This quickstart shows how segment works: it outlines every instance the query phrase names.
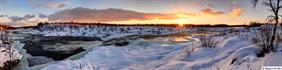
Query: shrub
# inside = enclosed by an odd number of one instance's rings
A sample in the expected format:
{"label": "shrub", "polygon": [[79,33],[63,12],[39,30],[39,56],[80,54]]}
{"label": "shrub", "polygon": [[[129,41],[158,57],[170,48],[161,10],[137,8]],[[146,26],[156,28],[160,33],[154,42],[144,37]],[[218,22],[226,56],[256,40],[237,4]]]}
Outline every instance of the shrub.
{"label": "shrub", "polygon": [[[259,54],[258,52],[258,57],[263,57],[266,53],[275,52],[277,48],[278,44],[277,37],[278,39],[277,35],[271,35],[272,31],[271,28],[267,28],[269,27],[265,28],[264,28],[256,32],[255,33],[254,38],[253,36],[251,40],[260,50]],[[273,42],[271,42],[271,38],[275,38],[275,41]],[[274,44],[276,45],[271,45]],[[272,37],[273,36],[275,37]]]}
{"label": "shrub", "polygon": [[245,41],[249,41],[250,37],[249,39],[250,35],[249,33],[242,33],[244,32],[240,33],[239,34],[238,36],[240,40]]}
{"label": "shrub", "polygon": [[216,46],[218,42],[217,43],[214,37],[214,36],[203,36],[199,38],[201,43],[201,46],[204,47],[208,47],[212,48],[216,47]]}

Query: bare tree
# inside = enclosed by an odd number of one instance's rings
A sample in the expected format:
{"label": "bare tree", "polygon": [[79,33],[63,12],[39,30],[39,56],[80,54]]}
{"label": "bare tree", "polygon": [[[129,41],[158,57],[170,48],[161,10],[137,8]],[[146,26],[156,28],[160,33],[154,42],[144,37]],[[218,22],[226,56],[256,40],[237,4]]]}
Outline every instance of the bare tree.
{"label": "bare tree", "polygon": [[276,50],[274,46],[275,46],[275,40],[277,40],[277,27],[280,22],[279,19],[281,16],[279,14],[280,9],[282,8],[282,4],[281,2],[282,0],[251,0],[253,4],[253,7],[257,7],[258,4],[259,6],[259,4],[266,7],[268,11],[272,12],[273,14],[267,17],[267,22],[272,24],[269,25],[271,26],[270,31],[271,29],[271,33],[270,35],[268,40],[267,38],[267,45],[266,43],[265,47],[268,47],[268,51],[267,49],[264,53],[268,53],[272,51],[275,51]]}

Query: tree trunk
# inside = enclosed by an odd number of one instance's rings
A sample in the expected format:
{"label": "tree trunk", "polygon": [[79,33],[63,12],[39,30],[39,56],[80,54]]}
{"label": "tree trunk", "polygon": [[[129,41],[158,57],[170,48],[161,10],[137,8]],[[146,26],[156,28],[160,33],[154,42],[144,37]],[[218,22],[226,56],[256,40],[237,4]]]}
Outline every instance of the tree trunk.
{"label": "tree trunk", "polygon": [[274,49],[275,46],[274,41],[275,43],[276,35],[277,31],[276,33],[278,22],[279,24],[279,18],[278,13],[275,13],[275,22],[274,26],[272,30],[272,34],[269,47],[269,51],[275,51],[275,47]]}

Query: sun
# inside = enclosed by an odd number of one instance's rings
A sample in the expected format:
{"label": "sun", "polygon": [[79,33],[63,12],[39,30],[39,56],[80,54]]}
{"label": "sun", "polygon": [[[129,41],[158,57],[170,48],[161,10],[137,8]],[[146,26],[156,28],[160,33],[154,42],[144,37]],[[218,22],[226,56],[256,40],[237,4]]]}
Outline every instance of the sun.
{"label": "sun", "polygon": [[182,18],[178,19],[177,18],[175,22],[180,26],[183,26],[186,22],[186,20]]}
{"label": "sun", "polygon": [[182,12],[180,12],[176,14],[176,17],[181,18],[188,18],[189,16]]}
{"label": "sun", "polygon": [[189,16],[184,13],[180,13],[182,12],[176,14],[177,19],[175,19],[175,21],[179,26],[183,26],[187,21],[186,21]]}

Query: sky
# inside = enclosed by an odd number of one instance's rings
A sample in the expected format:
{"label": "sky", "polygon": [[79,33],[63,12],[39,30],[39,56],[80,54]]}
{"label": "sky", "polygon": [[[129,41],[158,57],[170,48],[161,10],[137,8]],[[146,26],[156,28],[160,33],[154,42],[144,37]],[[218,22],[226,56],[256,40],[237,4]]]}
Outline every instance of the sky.
{"label": "sky", "polygon": [[152,24],[169,24],[173,23],[182,24],[227,24],[231,25],[242,24],[247,24],[251,21],[258,21],[263,22],[267,16],[271,14],[265,8],[260,6],[256,8],[252,7],[250,0],[0,0],[0,24],[5,24],[15,26],[26,26],[35,25],[39,22],[46,22],[44,21],[53,22],[73,21],[78,22],[102,22],[124,24],[143,24],[147,23]]}

